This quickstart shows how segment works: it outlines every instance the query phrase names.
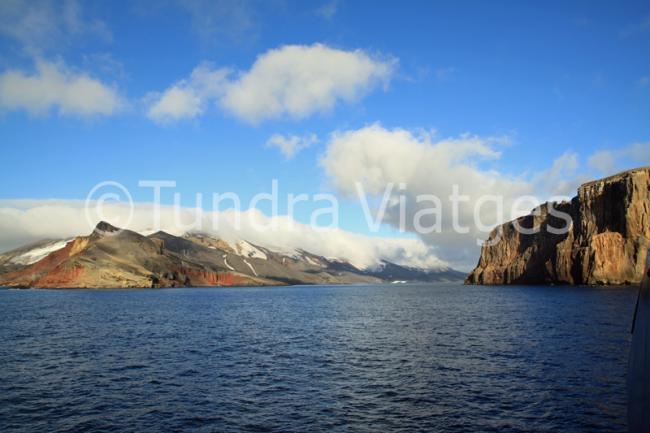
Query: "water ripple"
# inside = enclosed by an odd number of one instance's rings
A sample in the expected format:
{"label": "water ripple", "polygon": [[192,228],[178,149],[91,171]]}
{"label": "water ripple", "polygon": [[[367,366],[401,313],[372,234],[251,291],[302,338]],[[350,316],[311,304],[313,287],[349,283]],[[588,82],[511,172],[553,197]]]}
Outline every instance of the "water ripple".
{"label": "water ripple", "polygon": [[0,290],[0,430],[4,432],[167,431],[291,431],[584,432],[625,432],[625,371],[635,290],[546,287],[464,287],[456,285],[296,287],[264,289],[194,289],[98,291]]}

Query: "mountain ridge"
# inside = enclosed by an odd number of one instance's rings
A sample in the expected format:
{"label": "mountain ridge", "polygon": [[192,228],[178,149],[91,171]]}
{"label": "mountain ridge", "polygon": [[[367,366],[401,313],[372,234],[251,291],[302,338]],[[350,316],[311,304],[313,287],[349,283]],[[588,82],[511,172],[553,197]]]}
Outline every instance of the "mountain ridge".
{"label": "mountain ridge", "polygon": [[281,253],[246,241],[240,241],[233,245],[222,239],[203,233],[188,232],[179,237],[163,231],[145,235],[100,221],[89,235],[76,237],[70,240],[49,240],[34,244],[38,254],[26,246],[0,254],[0,285],[15,287],[56,288],[110,288],[212,286],[263,286],[305,284],[337,284],[382,283],[400,281],[439,281],[462,280],[463,273],[449,269],[429,270],[406,267],[389,262],[380,269],[360,269],[344,260],[327,258],[300,249],[294,250],[294,254]]}

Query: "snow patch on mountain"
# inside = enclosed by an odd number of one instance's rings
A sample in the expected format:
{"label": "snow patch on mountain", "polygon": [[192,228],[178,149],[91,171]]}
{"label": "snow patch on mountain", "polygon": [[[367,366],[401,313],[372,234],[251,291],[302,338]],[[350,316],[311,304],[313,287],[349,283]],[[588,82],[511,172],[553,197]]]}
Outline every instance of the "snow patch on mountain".
{"label": "snow patch on mountain", "polygon": [[267,260],[267,255],[262,250],[258,248],[246,241],[239,241],[236,245],[236,250],[240,256],[252,258],[257,258]]}
{"label": "snow patch on mountain", "polygon": [[234,271],[235,270],[227,261],[227,254],[224,254],[223,257],[224,263],[227,268]]}
{"label": "snow patch on mountain", "polygon": [[36,248],[14,257],[10,259],[10,262],[17,264],[24,265],[29,265],[35,263],[39,261],[48,255],[53,252],[61,249],[65,247],[69,241],[67,239],[62,241],[57,241],[45,246]]}
{"label": "snow patch on mountain", "polygon": [[259,276],[258,275],[255,269],[254,268],[248,261],[244,260],[243,260],[245,264],[249,267],[255,276]]}
{"label": "snow patch on mountain", "polygon": [[303,259],[308,263],[312,265],[322,267],[322,264],[319,262],[313,259],[308,255],[302,255]]}

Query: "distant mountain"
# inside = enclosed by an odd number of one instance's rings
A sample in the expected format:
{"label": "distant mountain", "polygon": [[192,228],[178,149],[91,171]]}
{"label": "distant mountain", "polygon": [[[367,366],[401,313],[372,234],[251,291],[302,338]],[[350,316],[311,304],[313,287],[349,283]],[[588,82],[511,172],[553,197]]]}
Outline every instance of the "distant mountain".
{"label": "distant mountain", "polygon": [[105,222],[100,222],[89,236],[82,236],[67,240],[45,240],[0,255],[0,285],[18,287],[61,288],[182,287],[187,286],[229,286],[238,285],[253,286],[307,284],[340,284],[462,280],[463,274],[452,269],[430,270],[407,267],[384,261],[375,269],[360,269],[344,260],[330,259],[302,250],[296,250],[290,253],[274,251],[243,240],[233,244],[205,233],[188,233],[183,236],[176,236],[160,231],[146,236],[133,231],[119,229]]}
{"label": "distant mountain", "polygon": [[430,270],[412,267],[401,266],[387,261],[382,261],[381,265],[377,268],[373,270],[367,270],[366,274],[379,278],[386,281],[397,282],[420,281],[458,281],[462,280],[466,277],[466,273],[449,268]]}

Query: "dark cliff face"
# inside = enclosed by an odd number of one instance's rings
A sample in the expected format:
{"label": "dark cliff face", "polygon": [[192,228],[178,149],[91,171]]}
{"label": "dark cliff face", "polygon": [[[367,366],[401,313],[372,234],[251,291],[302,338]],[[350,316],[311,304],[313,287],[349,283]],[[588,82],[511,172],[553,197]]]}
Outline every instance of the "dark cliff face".
{"label": "dark cliff face", "polygon": [[[562,228],[566,222],[550,213],[548,203],[542,206],[538,215],[529,215],[504,224],[491,233],[490,240],[500,235],[500,241],[482,248],[478,265],[467,277],[466,284],[542,284],[547,283],[570,284],[627,284],[640,282],[643,274],[646,251],[650,238],[650,166],[628,171],[603,179],[583,184],[578,190],[578,195],[570,202],[553,204],[555,209],[571,216],[573,226],[566,233],[554,234],[547,227]],[[541,230],[534,234],[523,234],[515,229],[515,224],[528,228],[539,226]]]}

